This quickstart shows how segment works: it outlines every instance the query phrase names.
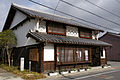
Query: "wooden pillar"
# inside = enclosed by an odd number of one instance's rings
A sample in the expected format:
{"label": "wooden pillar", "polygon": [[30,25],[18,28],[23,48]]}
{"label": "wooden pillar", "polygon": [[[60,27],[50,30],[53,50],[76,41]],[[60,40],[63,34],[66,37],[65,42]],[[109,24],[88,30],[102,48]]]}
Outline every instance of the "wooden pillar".
{"label": "wooden pillar", "polygon": [[38,69],[39,74],[40,73],[44,72],[44,70],[43,63],[44,65],[43,60],[43,48],[44,50],[43,46],[38,45],[40,46],[38,46],[39,52],[39,56]]}
{"label": "wooden pillar", "polygon": [[56,71],[57,63],[57,48],[55,44],[54,47],[54,51],[55,49],[54,54],[54,71]]}
{"label": "wooden pillar", "polygon": [[90,48],[89,59],[89,61],[92,61],[92,48]]}

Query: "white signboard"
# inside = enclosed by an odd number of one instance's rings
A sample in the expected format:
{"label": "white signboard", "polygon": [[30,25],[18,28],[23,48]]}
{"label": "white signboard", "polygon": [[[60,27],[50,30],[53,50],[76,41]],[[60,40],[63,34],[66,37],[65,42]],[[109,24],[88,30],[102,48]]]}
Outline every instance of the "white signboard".
{"label": "white signboard", "polygon": [[24,58],[22,56],[20,59],[20,71],[24,71]]}

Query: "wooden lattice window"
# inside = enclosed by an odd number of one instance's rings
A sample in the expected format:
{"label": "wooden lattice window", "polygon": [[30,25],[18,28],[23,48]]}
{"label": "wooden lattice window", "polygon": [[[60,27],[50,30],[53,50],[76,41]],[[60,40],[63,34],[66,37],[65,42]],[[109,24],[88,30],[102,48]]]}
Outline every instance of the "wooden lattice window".
{"label": "wooden lattice window", "polygon": [[74,63],[79,62],[77,63],[81,62],[90,61],[90,50],[88,49],[81,48],[83,49],[79,48],[75,48],[67,47],[57,47],[57,62],[62,63]]}
{"label": "wooden lattice window", "polygon": [[48,33],[52,34],[65,35],[66,35],[66,30],[64,25],[59,23],[51,22],[49,22],[48,25]]}
{"label": "wooden lattice window", "polygon": [[76,51],[76,56],[77,62],[82,61],[83,61],[82,54],[83,56],[82,51],[82,50],[77,48]]}
{"label": "wooden lattice window", "polygon": [[80,38],[85,38],[92,39],[92,31],[87,29],[80,29]]}

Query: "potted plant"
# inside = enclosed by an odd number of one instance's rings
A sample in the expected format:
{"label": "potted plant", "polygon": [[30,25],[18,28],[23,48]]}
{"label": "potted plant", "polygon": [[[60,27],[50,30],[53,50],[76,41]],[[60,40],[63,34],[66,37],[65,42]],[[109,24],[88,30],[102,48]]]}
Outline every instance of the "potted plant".
{"label": "potted plant", "polygon": [[89,65],[87,69],[88,70],[92,69],[91,65],[90,67]]}
{"label": "potted plant", "polygon": [[108,64],[108,68],[111,68],[111,64]]}
{"label": "potted plant", "polygon": [[82,68],[81,68],[77,70],[80,72],[82,72],[86,70]]}
{"label": "potted plant", "polygon": [[61,69],[60,74],[65,74],[70,73],[66,70],[62,70]]}
{"label": "potted plant", "polygon": [[105,63],[104,68],[108,68],[108,65],[106,64]]}
{"label": "potted plant", "polygon": [[112,66],[109,64],[104,64],[106,65],[102,65],[102,68],[110,68]]}
{"label": "potted plant", "polygon": [[54,76],[58,75],[58,72],[52,71],[47,74],[50,76]]}
{"label": "potted plant", "polygon": [[74,73],[77,72],[77,69],[73,68],[74,69],[70,71],[70,73]]}

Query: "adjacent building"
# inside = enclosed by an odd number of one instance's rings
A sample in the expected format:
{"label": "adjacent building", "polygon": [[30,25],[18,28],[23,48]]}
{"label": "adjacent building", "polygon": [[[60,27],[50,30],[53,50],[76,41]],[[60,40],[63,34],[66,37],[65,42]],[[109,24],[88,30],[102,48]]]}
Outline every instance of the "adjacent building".
{"label": "adjacent building", "polygon": [[101,40],[109,43],[113,45],[112,46],[111,48],[107,48],[106,51],[108,52],[107,56],[107,60],[114,61],[120,61],[120,41],[119,43],[120,39],[120,34],[113,33],[109,32],[107,32],[107,33],[103,35],[103,36],[99,38]]}
{"label": "adjacent building", "polygon": [[3,30],[12,29],[15,34],[17,38],[17,46],[14,48],[13,53],[13,61],[16,66],[20,65],[20,58],[24,56],[25,62],[25,68],[28,69],[29,67],[29,62],[31,62],[31,67],[32,71],[43,72],[56,71],[73,69],[74,68],[87,68],[89,64],[90,65],[95,66],[99,66],[107,63],[106,60],[106,52],[105,47],[111,46],[111,44],[98,40],[97,34],[104,31],[81,23],[70,18],[65,17],[58,15],[39,11],[24,7],[16,4],[12,4],[4,27]]}

